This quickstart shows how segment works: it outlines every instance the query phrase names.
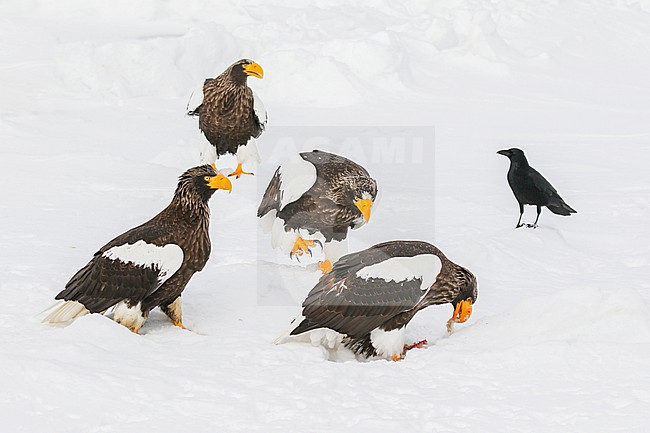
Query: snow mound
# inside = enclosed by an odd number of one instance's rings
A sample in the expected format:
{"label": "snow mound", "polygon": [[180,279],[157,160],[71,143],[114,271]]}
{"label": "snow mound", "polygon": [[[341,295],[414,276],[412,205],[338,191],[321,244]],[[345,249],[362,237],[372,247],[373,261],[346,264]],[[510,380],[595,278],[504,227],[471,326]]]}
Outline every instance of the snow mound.
{"label": "snow mound", "polygon": [[538,345],[551,342],[612,343],[650,343],[650,308],[636,290],[622,289],[611,292],[586,288],[582,289],[565,290],[557,294],[529,298],[499,315],[485,317],[458,334],[460,344],[484,342],[489,341],[490,350],[497,350],[503,346],[520,345]]}

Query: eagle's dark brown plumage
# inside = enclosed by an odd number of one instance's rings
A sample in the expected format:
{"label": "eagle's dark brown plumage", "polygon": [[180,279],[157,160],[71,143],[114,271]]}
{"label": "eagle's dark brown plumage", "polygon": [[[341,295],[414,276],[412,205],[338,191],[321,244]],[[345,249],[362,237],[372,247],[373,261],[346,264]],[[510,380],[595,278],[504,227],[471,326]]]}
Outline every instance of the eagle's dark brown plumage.
{"label": "eagle's dark brown plumage", "polygon": [[387,343],[381,339],[393,331],[401,332],[418,311],[432,305],[451,303],[455,310],[451,320],[462,323],[469,318],[472,303],[476,301],[478,294],[476,279],[472,273],[449,260],[437,247],[423,241],[389,241],[343,257],[335,264],[330,272],[322,277],[303,302],[302,320],[297,322],[288,335],[296,335],[321,328],[328,328],[344,335],[343,343],[356,353],[367,357],[380,356],[390,359],[400,359],[404,353],[403,339],[393,339]]}
{"label": "eagle's dark brown plumage", "polygon": [[211,245],[208,231],[210,218],[208,201],[216,189],[231,189],[230,181],[208,164],[190,169],[180,176],[178,186],[170,204],[151,220],[120,235],[99,249],[89,263],[75,274],[55,299],[66,301],[44,320],[50,322],[64,322],[88,313],[102,313],[116,305],[114,319],[136,333],[146,319],[150,310],[159,305],[175,324],[182,327],[180,296],[193,274],[203,269],[210,255]]}
{"label": "eagle's dark brown plumage", "polygon": [[214,79],[206,79],[199,95],[193,95],[188,106],[188,115],[199,117],[199,128],[207,140],[215,149],[215,158],[204,157],[204,163],[215,163],[214,159],[225,154],[238,155],[240,173],[234,172],[237,176],[241,175],[241,163],[245,162],[246,156],[239,153],[239,148],[248,144],[250,140],[260,137],[266,126],[266,112],[260,100],[255,98],[252,90],[247,85],[248,76],[263,78],[263,70],[258,64],[250,60],[243,59],[236,62]]}
{"label": "eagle's dark brown plumage", "polygon": [[[277,169],[267,188],[259,206],[257,214],[260,218],[275,211],[275,217],[283,222],[285,232],[302,230],[307,231],[310,235],[319,234],[323,236],[326,242],[325,249],[326,259],[333,263],[339,257],[328,257],[328,244],[333,241],[340,242],[345,240],[349,229],[354,229],[363,226],[369,219],[370,211],[378,192],[377,183],[362,166],[344,157],[315,149],[314,151],[301,153],[293,159],[286,162]],[[310,251],[297,249],[298,254]]]}

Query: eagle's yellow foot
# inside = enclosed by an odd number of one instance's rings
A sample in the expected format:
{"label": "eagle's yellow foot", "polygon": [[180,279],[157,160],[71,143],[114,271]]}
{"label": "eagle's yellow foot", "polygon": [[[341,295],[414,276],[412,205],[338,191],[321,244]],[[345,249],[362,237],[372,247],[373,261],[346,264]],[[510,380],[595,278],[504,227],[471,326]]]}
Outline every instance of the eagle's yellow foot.
{"label": "eagle's yellow foot", "polygon": [[329,273],[332,269],[332,265],[330,260],[325,260],[318,263],[318,268],[322,273],[323,274]]}
{"label": "eagle's yellow foot", "polygon": [[177,321],[179,322],[173,322],[173,325],[181,328],[182,329],[188,329],[186,328],[185,328],[181,321]]}
{"label": "eagle's yellow foot", "polygon": [[133,333],[138,334],[138,330],[135,328],[133,327],[128,329]]}
{"label": "eagle's yellow foot", "polygon": [[400,361],[404,359],[404,357],[396,354],[395,353],[392,357],[392,361],[396,362]]}
{"label": "eagle's yellow foot", "polygon": [[233,172],[229,174],[229,178],[231,176],[235,176],[238,180],[241,176],[242,175],[253,175],[255,174],[251,172],[247,172],[243,171],[241,162],[239,163],[237,167]]}
{"label": "eagle's yellow foot", "polygon": [[290,253],[290,258],[296,257],[299,262],[299,257],[306,253],[312,256],[312,252],[311,252],[310,248],[314,248],[318,243],[322,248],[322,243],[317,240],[306,240],[300,237],[298,237],[295,242]]}

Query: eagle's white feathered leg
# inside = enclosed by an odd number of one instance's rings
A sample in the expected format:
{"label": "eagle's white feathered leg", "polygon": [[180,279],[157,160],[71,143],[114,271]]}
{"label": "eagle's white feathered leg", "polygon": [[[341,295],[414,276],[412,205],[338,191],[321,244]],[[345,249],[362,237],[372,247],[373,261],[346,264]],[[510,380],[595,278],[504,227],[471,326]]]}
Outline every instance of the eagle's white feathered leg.
{"label": "eagle's white feathered leg", "polygon": [[277,217],[273,219],[273,223],[271,229],[271,237],[272,247],[278,249],[284,253],[289,254],[299,236],[294,230],[285,231],[285,221]]}
{"label": "eagle's white feathered leg", "polygon": [[332,265],[342,257],[348,253],[348,242],[346,238],[341,241],[337,241],[333,240],[325,243],[324,247],[324,251],[325,259],[330,261]]}
{"label": "eagle's white feathered leg", "polygon": [[200,164],[215,164],[217,157],[216,147],[210,143],[202,132],[200,134],[199,150],[200,154]]}
{"label": "eagle's white feathered leg", "polygon": [[404,331],[404,327],[388,331],[382,330],[381,328],[377,328],[370,332],[370,336],[371,342],[376,351],[378,356],[390,360],[396,360],[401,359],[404,351],[404,344],[405,340]]}
{"label": "eagle's white feathered leg", "polygon": [[256,145],[256,139],[252,138],[244,145],[238,147],[236,155],[238,163],[242,164],[252,162],[250,163],[258,164],[261,162],[261,158],[259,154],[258,149]]}
{"label": "eagle's white feathered leg", "polygon": [[127,302],[123,301],[117,303],[114,310],[114,320],[124,326],[128,328],[133,332],[137,332],[144,324],[148,316],[148,314],[143,313],[141,309],[141,303],[138,303],[134,306],[129,306]]}

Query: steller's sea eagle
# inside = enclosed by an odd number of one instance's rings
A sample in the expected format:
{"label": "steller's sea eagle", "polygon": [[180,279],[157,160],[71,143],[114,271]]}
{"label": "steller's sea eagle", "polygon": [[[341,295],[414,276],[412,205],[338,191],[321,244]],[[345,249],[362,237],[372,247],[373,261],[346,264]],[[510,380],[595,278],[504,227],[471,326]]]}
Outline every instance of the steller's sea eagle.
{"label": "steller's sea eagle", "polygon": [[523,151],[517,148],[513,148],[498,151],[497,153],[508,157],[510,161],[510,165],[507,177],[508,183],[512,190],[519,205],[520,215],[517,223],[516,228],[523,227],[521,221],[524,211],[524,205],[536,205],[537,216],[533,224],[525,224],[530,228],[536,228],[539,217],[541,213],[541,207],[545,206],[554,213],[559,215],[568,216],[572,213],[577,213],[577,211],[570,207],[560,196],[555,188],[537,171],[529,165]]}
{"label": "steller's sea eagle", "polygon": [[306,253],[312,254],[310,249],[321,241],[302,238],[316,234],[324,237],[325,243],[324,248],[325,260],[318,265],[322,272],[328,272],[333,262],[347,252],[346,238],[349,228],[356,229],[369,222],[372,207],[378,192],[377,183],[362,166],[344,157],[323,151],[316,150],[298,154],[286,161],[277,169],[268,186],[259,206],[257,214],[259,218],[272,218],[272,241],[275,247],[288,250],[291,257],[298,257]]}
{"label": "steller's sea eagle", "polygon": [[[397,240],[375,245],[365,250],[345,255],[336,262],[330,272],[323,275],[302,304],[302,316],[296,319],[289,330],[275,341],[276,344],[288,341],[290,337],[318,330],[329,329],[340,335],[339,341],[358,355],[366,357],[379,357],[391,360],[403,359],[405,352],[411,348],[426,345],[426,340],[410,345],[405,345],[404,329],[417,312],[429,306],[450,303],[455,310],[447,325],[448,332],[452,331],[454,323],[463,323],[469,318],[478,295],[476,279],[470,271],[452,262],[436,247],[426,242]],[[326,339],[332,340],[326,331]]]}
{"label": "steller's sea eagle", "polygon": [[114,320],[136,333],[143,325],[152,309],[158,305],[176,326],[182,327],[181,294],[194,273],[202,270],[209,258],[211,249],[209,234],[210,213],[208,203],[216,189],[232,190],[231,182],[208,164],[189,169],[180,176],[178,185],[171,203],[151,220],[120,235],[99,249],[89,263],[76,273],[57,296],[56,300],[64,300],[42,321],[53,323],[66,322],[89,313],[103,313],[114,306]]}
{"label": "steller's sea eagle", "polygon": [[266,128],[267,114],[262,102],[247,84],[247,77],[263,78],[263,68],[258,64],[245,58],[234,63],[216,78],[208,78],[191,96],[187,108],[187,115],[199,117],[199,128],[203,136],[201,154],[201,163],[214,164],[219,157],[225,154],[237,155],[238,167],[229,175],[238,178],[243,174],[253,174],[242,170],[242,164],[247,161],[260,162],[256,146],[256,140]]}

